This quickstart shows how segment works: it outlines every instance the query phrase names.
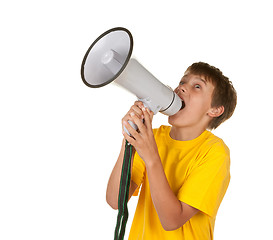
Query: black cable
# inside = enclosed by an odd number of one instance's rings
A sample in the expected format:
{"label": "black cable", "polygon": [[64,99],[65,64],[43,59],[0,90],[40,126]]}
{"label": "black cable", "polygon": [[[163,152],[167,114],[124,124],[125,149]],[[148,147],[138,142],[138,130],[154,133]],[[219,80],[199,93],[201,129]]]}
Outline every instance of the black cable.
{"label": "black cable", "polygon": [[130,185],[131,179],[131,168],[132,148],[133,148],[131,144],[130,145],[126,139],[125,147],[124,156],[121,175],[120,182],[119,194],[118,203],[118,213],[116,226],[114,240],[123,240],[125,232],[125,230],[128,218],[128,209],[127,205],[129,194]]}

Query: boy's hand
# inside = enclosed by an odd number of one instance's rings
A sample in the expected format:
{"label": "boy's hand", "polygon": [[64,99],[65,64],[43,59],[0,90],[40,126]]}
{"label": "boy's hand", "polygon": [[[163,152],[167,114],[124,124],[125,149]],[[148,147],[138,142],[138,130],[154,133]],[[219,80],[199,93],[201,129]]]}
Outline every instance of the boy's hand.
{"label": "boy's hand", "polygon": [[144,107],[143,103],[140,101],[136,101],[134,104],[127,113],[122,119],[122,125],[124,125],[123,122],[126,121],[126,122],[130,121],[134,122],[132,117],[131,116],[132,113],[134,113],[138,118],[143,119],[144,119],[144,116],[142,112],[142,108]]}
{"label": "boy's hand", "polygon": [[[154,137],[152,127],[153,112],[148,109],[144,107],[143,102],[137,101],[131,108],[129,112],[125,116],[122,120],[122,123],[130,133],[132,136],[130,137],[127,133],[123,132],[125,139],[132,145],[133,145],[136,150],[140,156],[144,161],[146,165],[152,162],[152,161],[158,153],[157,146]],[[137,132],[128,122],[129,120],[133,122],[138,126]]]}

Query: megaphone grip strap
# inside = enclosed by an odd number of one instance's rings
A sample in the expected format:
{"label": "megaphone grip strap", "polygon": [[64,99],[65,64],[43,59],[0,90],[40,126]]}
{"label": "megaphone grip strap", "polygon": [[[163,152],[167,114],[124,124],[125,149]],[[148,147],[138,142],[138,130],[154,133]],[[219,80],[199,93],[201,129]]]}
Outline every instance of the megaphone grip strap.
{"label": "megaphone grip strap", "polygon": [[125,144],[125,149],[123,162],[121,175],[120,182],[119,192],[118,205],[118,213],[116,226],[114,240],[123,240],[125,232],[125,230],[128,218],[128,209],[127,204],[129,195],[129,191],[131,179],[131,167],[132,149],[132,145],[130,145],[127,140]]}

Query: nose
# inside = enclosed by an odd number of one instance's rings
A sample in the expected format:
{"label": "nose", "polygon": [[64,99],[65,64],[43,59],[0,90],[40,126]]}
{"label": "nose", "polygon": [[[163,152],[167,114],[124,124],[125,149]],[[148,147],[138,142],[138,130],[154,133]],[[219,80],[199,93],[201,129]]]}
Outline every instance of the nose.
{"label": "nose", "polygon": [[180,85],[176,88],[176,92],[178,95],[179,92],[186,93],[186,91],[185,84],[181,85]]}

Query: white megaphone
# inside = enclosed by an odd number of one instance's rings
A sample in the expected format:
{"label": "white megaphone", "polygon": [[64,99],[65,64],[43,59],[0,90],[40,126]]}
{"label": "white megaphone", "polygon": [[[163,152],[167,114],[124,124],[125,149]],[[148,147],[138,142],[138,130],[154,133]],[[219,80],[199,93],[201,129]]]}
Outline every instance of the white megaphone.
{"label": "white megaphone", "polygon": [[[158,111],[169,116],[173,115],[179,111],[184,105],[182,101],[177,94],[158,80],[135,59],[131,58],[133,47],[133,37],[129,30],[119,27],[108,30],[100,35],[92,44],[87,51],[83,59],[81,69],[81,76],[84,83],[91,88],[96,88],[104,86],[113,81],[135,95],[147,107],[156,114]],[[130,123],[136,130],[136,126],[131,122]]]}

